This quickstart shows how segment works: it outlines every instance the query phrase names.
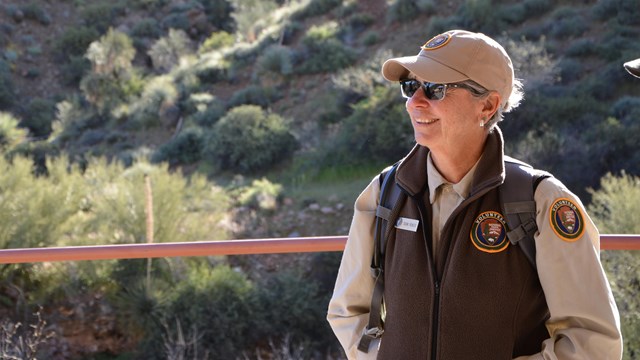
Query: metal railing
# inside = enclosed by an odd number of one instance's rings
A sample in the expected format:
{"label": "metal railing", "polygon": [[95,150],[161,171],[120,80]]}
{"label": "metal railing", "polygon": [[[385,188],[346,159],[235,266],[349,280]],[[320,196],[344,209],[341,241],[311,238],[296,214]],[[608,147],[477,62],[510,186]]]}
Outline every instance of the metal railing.
{"label": "metal railing", "polygon": [[[346,236],[326,236],[324,237],[304,237],[214,241],[183,242],[177,243],[129,244],[63,247],[8,249],[0,250],[0,264],[66,261],[151,258],[193,256],[236,255],[287,253],[320,252],[343,251],[347,238]],[[601,239],[601,250],[640,250],[640,235],[614,234],[602,234]]]}

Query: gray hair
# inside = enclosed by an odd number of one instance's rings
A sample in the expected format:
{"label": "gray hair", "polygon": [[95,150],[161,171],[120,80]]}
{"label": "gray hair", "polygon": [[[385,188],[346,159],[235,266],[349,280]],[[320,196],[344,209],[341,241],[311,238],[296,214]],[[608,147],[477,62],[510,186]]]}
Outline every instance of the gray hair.
{"label": "gray hair", "polygon": [[[524,96],[523,89],[523,85],[520,79],[514,79],[512,90],[510,97],[500,105],[494,115],[485,123],[485,127],[491,130],[496,124],[504,119],[504,114],[511,111],[519,106]],[[467,87],[471,89],[470,93],[475,97],[480,98],[484,98],[491,92],[471,79],[457,83]]]}

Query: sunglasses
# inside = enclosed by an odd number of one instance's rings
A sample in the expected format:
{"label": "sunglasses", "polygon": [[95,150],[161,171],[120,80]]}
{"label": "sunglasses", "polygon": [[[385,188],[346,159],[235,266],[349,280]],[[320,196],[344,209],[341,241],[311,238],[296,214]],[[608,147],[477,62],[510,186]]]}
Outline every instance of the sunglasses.
{"label": "sunglasses", "polygon": [[442,100],[445,98],[446,92],[448,88],[463,88],[473,90],[473,89],[467,86],[460,84],[442,84],[426,82],[422,82],[418,80],[414,79],[408,79],[404,80],[400,80],[401,90],[402,96],[406,98],[411,98],[419,88],[422,88],[427,99],[432,100]]}

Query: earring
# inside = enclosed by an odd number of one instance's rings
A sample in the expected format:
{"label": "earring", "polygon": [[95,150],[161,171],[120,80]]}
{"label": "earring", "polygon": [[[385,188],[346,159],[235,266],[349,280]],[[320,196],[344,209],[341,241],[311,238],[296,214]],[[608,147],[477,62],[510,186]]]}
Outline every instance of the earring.
{"label": "earring", "polygon": [[484,117],[480,120],[480,127],[484,127],[485,123],[486,123],[487,119],[488,118]]}

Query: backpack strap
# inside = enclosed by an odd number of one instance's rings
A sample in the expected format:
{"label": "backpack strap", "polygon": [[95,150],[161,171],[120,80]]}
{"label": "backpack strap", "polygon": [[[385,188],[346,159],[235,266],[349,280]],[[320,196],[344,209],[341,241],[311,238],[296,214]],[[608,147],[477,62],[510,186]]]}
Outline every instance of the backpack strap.
{"label": "backpack strap", "polygon": [[369,321],[366,327],[358,345],[358,350],[367,353],[371,342],[375,339],[381,337],[384,331],[383,325],[384,321],[384,302],[383,298],[384,286],[384,259],[386,244],[388,239],[392,232],[401,208],[407,196],[399,187],[395,181],[395,174],[399,161],[389,169],[380,174],[380,182],[381,186],[379,204],[376,210],[376,218],[374,236],[374,248],[371,265],[371,269],[372,275],[375,279],[374,289],[370,308]]}
{"label": "backpack strap", "polygon": [[499,187],[500,201],[508,226],[507,236],[510,242],[514,245],[519,245],[532,266],[537,270],[536,261],[536,250],[534,236],[538,229],[536,221],[536,204],[534,198],[535,191],[540,181],[552,175],[545,172],[533,169],[529,164],[505,156],[505,168],[506,174],[504,183]]}

